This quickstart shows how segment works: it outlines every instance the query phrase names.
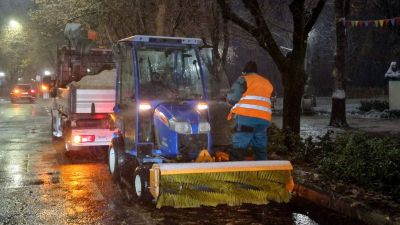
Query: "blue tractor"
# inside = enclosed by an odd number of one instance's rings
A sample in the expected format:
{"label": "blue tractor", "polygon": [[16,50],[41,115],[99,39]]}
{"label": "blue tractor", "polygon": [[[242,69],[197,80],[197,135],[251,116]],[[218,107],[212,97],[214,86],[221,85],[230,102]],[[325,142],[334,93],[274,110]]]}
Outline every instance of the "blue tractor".
{"label": "blue tractor", "polygon": [[[108,153],[108,166],[114,182],[119,184],[128,199],[143,202],[156,202],[157,206],[192,207],[202,205],[233,204],[247,202],[242,200],[226,202],[223,196],[232,196],[232,192],[222,194],[220,189],[221,185],[210,181],[226,182],[227,178],[230,186],[236,182],[228,173],[243,173],[249,171],[261,173],[260,171],[276,171],[285,173],[284,179],[279,181],[284,190],[283,195],[287,196],[289,192],[286,187],[291,181],[290,172],[292,168],[290,162],[284,161],[275,161],[273,165],[270,161],[252,162],[214,162],[211,140],[205,69],[202,65],[200,50],[202,43],[201,39],[147,36],[138,35],[118,41],[114,49],[114,53],[117,64],[116,102],[112,119],[118,132],[114,134]],[[203,196],[198,193],[221,194],[218,198],[208,196],[212,203],[202,203]],[[196,189],[197,195],[192,193]]]}

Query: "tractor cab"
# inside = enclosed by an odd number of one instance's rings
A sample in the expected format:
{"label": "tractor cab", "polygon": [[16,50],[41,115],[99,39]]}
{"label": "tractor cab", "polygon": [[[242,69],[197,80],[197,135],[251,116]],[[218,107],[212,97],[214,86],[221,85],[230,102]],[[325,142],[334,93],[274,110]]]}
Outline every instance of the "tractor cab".
{"label": "tractor cab", "polygon": [[210,126],[208,120],[208,109],[204,70],[201,63],[199,47],[202,43],[201,39],[187,38],[179,38],[143,36],[135,36],[119,41],[113,50],[116,57],[118,74],[115,113],[116,123],[124,140],[124,149],[132,155],[138,157],[140,162],[147,161],[157,162],[166,161],[191,161],[195,159],[201,150],[210,149]]}

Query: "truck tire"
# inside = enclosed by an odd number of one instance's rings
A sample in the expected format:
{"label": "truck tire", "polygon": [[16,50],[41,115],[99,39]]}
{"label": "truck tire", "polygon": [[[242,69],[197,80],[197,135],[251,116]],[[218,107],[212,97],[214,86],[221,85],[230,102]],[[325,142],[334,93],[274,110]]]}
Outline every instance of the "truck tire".
{"label": "truck tire", "polygon": [[55,141],[59,141],[60,139],[60,138],[54,135],[56,124],[55,125],[56,121],[54,117],[52,112],[51,114],[51,130],[52,140]]}
{"label": "truck tire", "polygon": [[66,121],[63,127],[62,132],[62,137],[64,141],[64,150],[66,154],[67,155],[68,155],[67,153],[69,149],[68,150],[67,144],[68,146],[68,140],[71,140],[72,131],[71,128],[71,123],[70,121]]}
{"label": "truck tire", "polygon": [[146,166],[138,166],[135,171],[134,173],[133,180],[133,197],[134,201],[144,204],[147,204],[151,203],[152,199],[153,199],[149,189],[150,185],[149,180],[149,168]]}
{"label": "truck tire", "polygon": [[121,180],[121,168],[125,161],[125,154],[123,149],[123,145],[120,140],[114,138],[112,141],[110,148],[109,146],[108,155],[108,165],[109,171],[112,177],[113,182],[119,184]]}
{"label": "truck tire", "polygon": [[54,118],[52,114],[51,115],[51,127],[50,131],[51,131],[52,140],[56,140],[56,138],[54,134]]}

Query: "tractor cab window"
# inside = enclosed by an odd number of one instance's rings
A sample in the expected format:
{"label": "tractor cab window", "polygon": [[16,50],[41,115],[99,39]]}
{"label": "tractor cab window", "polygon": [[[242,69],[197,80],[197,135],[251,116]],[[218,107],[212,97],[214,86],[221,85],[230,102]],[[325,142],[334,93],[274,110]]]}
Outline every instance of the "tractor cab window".
{"label": "tractor cab window", "polygon": [[137,49],[137,60],[139,76],[139,93],[141,98],[148,99],[174,100],[199,99],[203,97],[203,91],[202,82],[200,74],[199,61],[196,55],[195,49],[191,48],[151,47],[145,46]]}
{"label": "tractor cab window", "polygon": [[130,45],[126,44],[121,44],[119,49],[120,53],[119,66],[119,75],[120,73],[118,84],[119,89],[118,96],[118,100],[120,104],[125,105],[129,104],[134,98],[135,96],[135,83],[133,61],[132,47]]}

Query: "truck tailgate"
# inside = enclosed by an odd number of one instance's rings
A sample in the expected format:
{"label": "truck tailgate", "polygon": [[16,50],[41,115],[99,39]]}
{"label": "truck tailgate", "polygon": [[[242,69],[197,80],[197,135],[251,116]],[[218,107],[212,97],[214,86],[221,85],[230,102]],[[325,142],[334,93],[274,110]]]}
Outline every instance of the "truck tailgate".
{"label": "truck tailgate", "polygon": [[92,104],[94,107],[95,113],[109,113],[113,112],[114,103],[115,99],[115,89],[76,89],[75,113],[92,113]]}

